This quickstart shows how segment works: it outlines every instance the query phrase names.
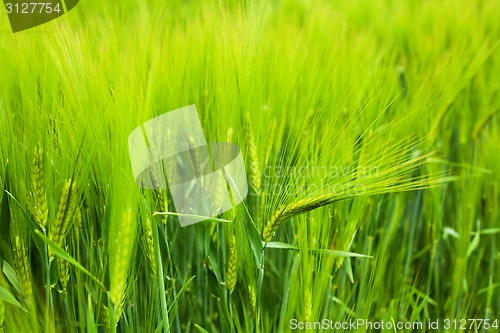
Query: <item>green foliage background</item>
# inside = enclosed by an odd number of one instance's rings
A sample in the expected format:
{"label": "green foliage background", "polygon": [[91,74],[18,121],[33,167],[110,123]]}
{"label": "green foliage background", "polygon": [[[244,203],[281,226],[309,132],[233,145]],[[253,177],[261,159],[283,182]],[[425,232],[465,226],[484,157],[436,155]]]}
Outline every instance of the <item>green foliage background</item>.
{"label": "green foliage background", "polygon": [[[0,233],[3,274],[0,279],[0,325],[5,332],[63,332],[84,331],[157,332],[288,332],[290,319],[343,321],[364,318],[374,321],[423,321],[450,318],[500,319],[499,82],[499,1],[397,1],[385,0],[363,1],[83,1],[64,17],[28,31],[12,34],[4,10],[0,14]],[[155,215],[169,195],[140,191],[131,174],[127,143],[128,133],[155,115],[195,103],[208,141],[225,141],[232,130],[232,141],[243,149],[252,192],[244,204],[220,217],[234,223],[205,222],[181,229],[175,217]],[[56,248],[50,239],[68,179],[75,185],[74,208],[61,210],[70,223],[64,246]],[[269,171],[300,166],[350,168],[342,177],[280,175]],[[265,227],[281,209],[318,199],[320,208],[298,208],[280,225],[270,243],[261,242]],[[37,178],[47,195],[48,227],[39,226],[35,207]],[[379,173],[364,177],[358,174],[361,166],[376,167]],[[65,289],[61,281],[64,262],[69,262],[69,281]],[[33,166],[37,148],[43,167],[39,170]],[[347,191],[360,184],[364,192]],[[49,248],[58,258],[49,261]],[[227,284],[236,275],[234,290]],[[301,189],[315,187],[313,194]]]}

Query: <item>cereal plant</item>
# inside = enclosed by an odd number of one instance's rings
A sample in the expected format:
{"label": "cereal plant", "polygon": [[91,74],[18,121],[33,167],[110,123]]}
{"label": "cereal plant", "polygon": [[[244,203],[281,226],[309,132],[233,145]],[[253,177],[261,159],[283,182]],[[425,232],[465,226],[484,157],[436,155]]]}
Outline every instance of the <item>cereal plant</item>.
{"label": "cereal plant", "polygon": [[[63,1],[59,12],[47,22],[15,33],[11,19],[26,1],[6,1],[0,19],[0,332],[377,332],[496,332],[500,326],[500,104],[499,1],[471,1],[312,0],[130,1]],[[182,227],[179,218],[193,216],[181,210],[171,190],[180,180],[168,179],[168,186],[144,187],[133,176],[128,136],[152,118],[194,104],[207,142],[225,142],[239,148],[245,168],[248,195],[234,190],[234,178],[222,167],[224,178],[202,186],[219,215],[208,216],[201,222]],[[215,162],[193,149],[185,154],[198,180]],[[159,163],[165,174],[186,173],[186,164]],[[159,131],[166,143],[175,140],[171,131]],[[196,147],[192,133],[187,133],[185,146]],[[46,12],[57,2],[33,6]]]}

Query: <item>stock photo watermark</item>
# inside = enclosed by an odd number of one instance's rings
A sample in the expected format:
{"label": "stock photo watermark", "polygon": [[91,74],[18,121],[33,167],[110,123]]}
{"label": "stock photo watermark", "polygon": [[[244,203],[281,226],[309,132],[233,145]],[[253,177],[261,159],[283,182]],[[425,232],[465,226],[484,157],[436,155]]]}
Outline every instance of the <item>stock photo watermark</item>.
{"label": "stock photo watermark", "polygon": [[[297,193],[307,194],[316,196],[324,194],[355,196],[362,195],[367,191],[362,179],[373,179],[379,177],[379,169],[377,166],[345,165],[315,166],[309,165],[299,165],[295,166],[265,166],[263,174],[263,186],[268,196],[278,196],[293,195]],[[256,195],[252,193],[248,195]]]}
{"label": "stock photo watermark", "polygon": [[237,145],[224,142],[207,143],[195,105],[185,107],[171,111],[154,118],[137,127],[129,136],[128,143],[132,169],[137,185],[145,189],[164,189],[169,188],[181,226],[185,226],[200,222],[219,215],[231,209],[246,198],[248,191],[247,180],[243,158]]}
{"label": "stock photo watermark", "polygon": [[353,319],[342,321],[336,321],[325,318],[318,321],[301,321],[293,317],[289,322],[289,328],[292,330],[308,330],[315,331],[319,330],[346,331],[355,331],[359,330],[378,331],[382,330],[399,331],[403,330],[407,331],[438,330],[465,330],[470,331],[481,330],[495,332],[499,327],[499,319],[481,319],[477,318],[469,319],[452,319],[450,318],[421,321],[404,321],[388,320],[374,321],[364,318]]}
{"label": "stock photo watermark", "polygon": [[79,2],[79,0],[55,0],[39,2],[22,0],[4,0],[5,9],[8,16],[11,28],[14,33],[29,29],[46,23],[66,14],[66,13],[74,8]]}

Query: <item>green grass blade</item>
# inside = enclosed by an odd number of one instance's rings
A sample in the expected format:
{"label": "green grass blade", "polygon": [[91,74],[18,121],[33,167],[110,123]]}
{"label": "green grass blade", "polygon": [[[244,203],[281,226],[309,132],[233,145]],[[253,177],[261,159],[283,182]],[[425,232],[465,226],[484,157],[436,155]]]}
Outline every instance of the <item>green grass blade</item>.
{"label": "green grass blade", "polygon": [[1,286],[0,287],[0,300],[2,300],[13,305],[14,305],[25,312],[28,312],[15,298],[7,289]]}

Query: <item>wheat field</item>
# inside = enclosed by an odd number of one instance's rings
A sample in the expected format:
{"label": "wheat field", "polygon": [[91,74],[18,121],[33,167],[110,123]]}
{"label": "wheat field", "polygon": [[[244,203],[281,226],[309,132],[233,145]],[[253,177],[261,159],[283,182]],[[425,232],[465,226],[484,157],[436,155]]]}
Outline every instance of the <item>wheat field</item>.
{"label": "wheat field", "polygon": [[[12,33],[6,11],[0,9],[0,332],[6,332],[379,332],[496,332],[500,326],[500,104],[499,1],[449,1],[338,0],[102,1],[82,0],[74,9],[59,18],[29,30]],[[168,111],[195,104],[207,141],[236,143],[244,159],[249,195],[229,211],[183,228],[169,189],[143,189],[135,183],[127,144],[130,133],[143,123]]]}

